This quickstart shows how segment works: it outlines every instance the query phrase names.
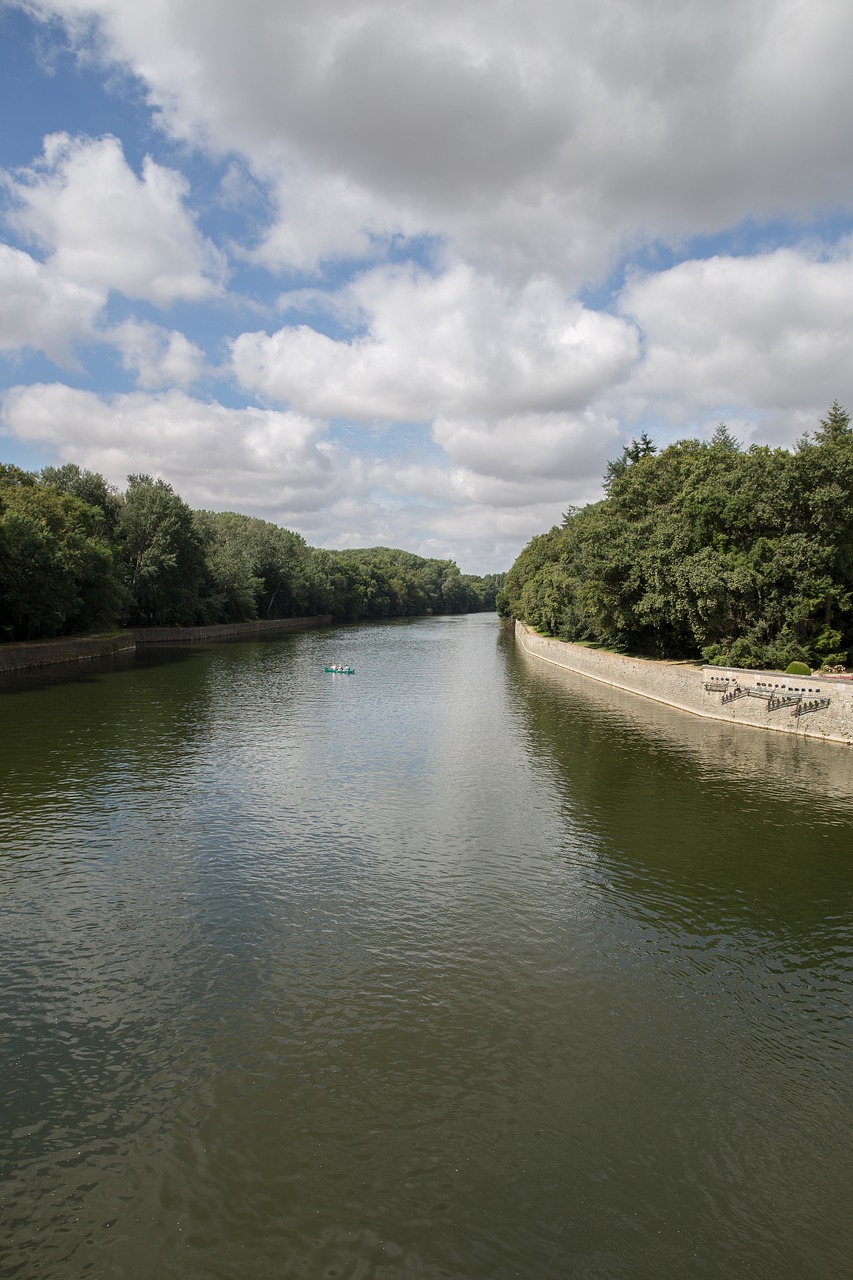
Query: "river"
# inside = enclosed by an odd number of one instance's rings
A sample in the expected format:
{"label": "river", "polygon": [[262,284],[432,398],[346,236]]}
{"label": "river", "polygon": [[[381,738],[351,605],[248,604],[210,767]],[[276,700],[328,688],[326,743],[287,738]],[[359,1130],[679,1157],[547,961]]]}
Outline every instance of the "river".
{"label": "river", "polygon": [[[848,749],[705,722],[526,659],[490,615],[334,627],[265,641],[138,650],[137,655],[43,671],[0,682],[0,1053],[0,1273],[4,1278],[162,1280],[700,1280],[839,1280],[853,1258],[853,1090],[851,1068],[853,756]],[[352,662],[355,676],[324,674],[328,661]]]}

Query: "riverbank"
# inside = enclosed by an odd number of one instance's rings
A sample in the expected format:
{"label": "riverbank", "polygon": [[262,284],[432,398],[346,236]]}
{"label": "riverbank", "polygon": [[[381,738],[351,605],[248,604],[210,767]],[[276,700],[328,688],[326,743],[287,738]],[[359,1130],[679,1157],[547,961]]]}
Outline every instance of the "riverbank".
{"label": "riverbank", "polygon": [[237,640],[302,630],[331,625],[332,614],[278,619],[193,627],[154,627],[133,629],[131,634],[137,644],[169,644],[233,639]]}
{"label": "riverbank", "polygon": [[607,685],[663,703],[690,714],[750,727],[852,745],[853,741],[853,682],[831,677],[798,677],[777,673],[698,665],[682,661],[660,661],[626,656],[542,636],[523,623],[515,621],[515,639],[527,655]]}
{"label": "riverbank", "polygon": [[59,638],[48,640],[0,645],[0,673],[110,656],[134,651],[138,645],[188,643],[247,639],[331,625],[332,615],[312,616],[193,627],[137,628],[114,634]]}

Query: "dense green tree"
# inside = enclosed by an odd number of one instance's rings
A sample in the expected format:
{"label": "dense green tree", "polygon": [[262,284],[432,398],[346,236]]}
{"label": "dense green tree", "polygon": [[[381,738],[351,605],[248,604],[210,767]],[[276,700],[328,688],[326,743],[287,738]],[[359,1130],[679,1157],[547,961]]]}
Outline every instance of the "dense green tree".
{"label": "dense green tree", "polygon": [[76,497],[102,512],[105,530],[109,537],[114,536],[121,507],[121,499],[114,487],[109,485],[101,474],[81,469],[77,464],[69,463],[59,467],[46,467],[42,469],[39,479],[42,484]]}
{"label": "dense green tree", "polygon": [[332,610],[340,616],[373,618],[414,616],[423,614],[468,612],[494,608],[497,586],[470,575],[462,575],[454,562],[420,557],[413,553],[384,547],[321,553],[330,558],[325,565],[335,564],[339,573],[355,575],[347,578],[346,605],[335,603]]}
{"label": "dense green tree", "polygon": [[194,524],[205,554],[205,559],[209,580],[212,612],[219,622],[235,622],[251,620],[257,618],[257,603],[264,586],[263,579],[255,573],[252,549],[244,534],[243,522],[245,518],[229,513],[215,513],[197,510],[193,515]]}
{"label": "dense green tree", "polygon": [[312,554],[299,535],[266,521],[235,513],[195,512],[196,528],[206,549],[206,562],[218,611],[227,620],[296,616],[314,611],[315,585],[312,576]]}
{"label": "dense green tree", "polygon": [[603,485],[605,492],[610,492],[614,483],[626,473],[630,466],[634,465],[643,459],[650,457],[657,453],[657,448],[644,430],[641,435],[639,440],[633,439],[629,445],[624,447],[621,457],[607,464]]}
{"label": "dense green tree", "polygon": [[376,618],[493,609],[504,577],[461,575],[456,564],[383,547],[336,552],[309,548],[300,535],[266,521],[231,512],[192,511],[167,482],[144,475],[131,475],[124,495],[114,490],[102,477],[72,464],[46,468],[38,475],[0,463],[0,638],[33,638],[120,625],[185,625],[330,613],[337,618]]}
{"label": "dense green tree", "polygon": [[793,659],[829,662],[843,661],[853,642],[853,433],[848,412],[835,403],[814,435],[802,438],[795,453],[755,446],[745,451],[722,423],[708,443],[685,439],[657,453],[649,440],[633,442],[607,470],[604,501],[567,514],[562,527],[532,540],[508,573],[502,605],[510,613],[554,634],[655,655],[707,657],[747,665],[785,665]]}
{"label": "dense green tree", "polygon": [[186,625],[210,620],[211,590],[205,562],[203,538],[195,524],[191,510],[165,481],[145,475],[131,475],[118,520],[118,540],[132,602],[131,620],[138,625]]}
{"label": "dense green tree", "polygon": [[112,626],[127,602],[113,547],[105,540],[103,512],[71,494],[38,483],[36,477],[13,467],[0,468],[0,629],[6,638],[27,640]]}

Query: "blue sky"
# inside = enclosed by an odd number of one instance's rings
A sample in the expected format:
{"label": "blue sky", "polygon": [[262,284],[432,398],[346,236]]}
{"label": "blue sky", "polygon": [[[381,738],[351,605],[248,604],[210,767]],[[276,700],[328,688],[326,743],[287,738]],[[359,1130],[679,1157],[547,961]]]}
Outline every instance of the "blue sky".
{"label": "blue sky", "polygon": [[568,506],[596,499],[606,461],[644,429],[661,445],[685,435],[708,437],[722,418],[742,441],[791,446],[837,399],[853,408],[853,97],[848,90],[853,9],[846,0],[674,0],[651,7],[642,0],[431,0],[328,0],[313,6],[284,0],[83,0],[0,1],[0,459],[29,467],[74,460],[121,486],[132,471],[162,475],[192,506],[251,513],[299,531],[313,546],[391,545],[456,560],[464,572],[500,571]]}

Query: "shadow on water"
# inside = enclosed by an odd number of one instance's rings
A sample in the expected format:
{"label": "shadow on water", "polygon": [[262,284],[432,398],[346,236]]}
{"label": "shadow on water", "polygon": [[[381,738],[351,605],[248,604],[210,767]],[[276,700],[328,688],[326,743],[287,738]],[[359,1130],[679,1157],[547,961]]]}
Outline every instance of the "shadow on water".
{"label": "shadow on water", "polygon": [[[850,993],[853,982],[853,757],[849,749],[706,721],[537,662],[503,637],[508,693],[541,785],[554,790],[563,818],[552,856],[580,879],[596,904],[588,919],[602,955],[600,991],[619,973],[624,1002],[610,994],[625,1034],[624,1060],[612,1078],[612,1107],[634,1139],[632,1155],[658,1189],[648,1200],[636,1186],[633,1198],[654,1219],[670,1196],[663,1237],[677,1220],[692,1239],[680,1262],[665,1245],[653,1250],[656,1273],[725,1276],[738,1273],[830,1279],[853,1247],[850,1219],[838,1206],[838,1188],[853,1189]],[[626,1089],[629,1060],[635,1075],[635,1113],[626,1114],[618,1095]],[[623,1055],[612,1046],[598,1066],[606,1078]],[[684,1195],[671,1195],[676,1170]],[[613,1263],[613,1274],[623,1275],[624,1255]],[[684,1163],[685,1139],[694,1155]],[[613,1139],[602,1125],[599,1142]]]}
{"label": "shadow on water", "polygon": [[136,649],[95,658],[55,663],[50,665],[0,672],[0,700],[6,695],[33,691],[40,688],[53,688],[65,685],[83,685],[95,683],[114,673],[128,672],[189,661],[207,646],[199,645],[159,645],[139,645]]}
{"label": "shadow on water", "polygon": [[538,761],[547,761],[574,822],[581,815],[595,842],[597,860],[651,912],[656,910],[656,893],[702,932],[739,925],[789,938],[794,929],[805,946],[812,931],[823,941],[835,926],[845,927],[853,901],[853,751],[842,746],[758,731],[692,716],[534,661],[520,649],[510,651],[509,688],[523,715],[528,740]]}

